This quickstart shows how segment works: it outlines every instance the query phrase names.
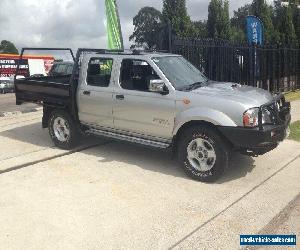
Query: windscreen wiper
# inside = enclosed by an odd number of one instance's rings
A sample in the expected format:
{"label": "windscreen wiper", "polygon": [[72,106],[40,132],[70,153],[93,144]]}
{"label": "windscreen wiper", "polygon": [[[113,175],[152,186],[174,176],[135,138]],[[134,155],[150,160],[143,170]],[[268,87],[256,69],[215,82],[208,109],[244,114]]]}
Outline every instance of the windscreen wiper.
{"label": "windscreen wiper", "polygon": [[203,87],[204,83],[205,82],[197,82],[193,83],[194,84],[184,86],[178,90],[186,91],[190,91],[198,88]]}

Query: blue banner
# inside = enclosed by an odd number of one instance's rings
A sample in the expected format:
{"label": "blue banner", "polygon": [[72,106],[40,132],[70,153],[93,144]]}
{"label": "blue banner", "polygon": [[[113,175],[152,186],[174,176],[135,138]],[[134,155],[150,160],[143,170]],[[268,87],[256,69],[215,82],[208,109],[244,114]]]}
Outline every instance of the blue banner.
{"label": "blue banner", "polygon": [[247,22],[247,39],[249,44],[263,45],[263,34],[264,30],[263,29],[263,25],[260,19],[254,16],[249,16],[246,18]]}

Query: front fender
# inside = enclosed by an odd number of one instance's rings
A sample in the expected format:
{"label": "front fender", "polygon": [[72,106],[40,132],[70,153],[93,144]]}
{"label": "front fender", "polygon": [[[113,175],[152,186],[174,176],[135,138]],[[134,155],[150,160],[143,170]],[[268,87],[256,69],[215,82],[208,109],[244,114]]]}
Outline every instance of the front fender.
{"label": "front fender", "polygon": [[236,127],[237,125],[229,116],[222,112],[212,109],[206,108],[196,107],[184,111],[178,114],[177,115],[175,119],[175,124],[174,128],[173,135],[176,135],[179,129],[185,124],[191,121],[203,121],[211,123],[217,126],[221,126]]}

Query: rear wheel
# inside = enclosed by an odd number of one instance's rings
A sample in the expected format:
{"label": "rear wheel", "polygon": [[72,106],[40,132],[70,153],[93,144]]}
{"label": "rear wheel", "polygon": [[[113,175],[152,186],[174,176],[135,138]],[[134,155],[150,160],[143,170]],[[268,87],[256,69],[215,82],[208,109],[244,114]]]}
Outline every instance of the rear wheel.
{"label": "rear wheel", "polygon": [[223,174],[224,170],[228,165],[229,155],[229,148],[227,145],[219,135],[217,131],[207,126],[196,126],[188,129],[183,133],[179,142],[178,152],[178,156],[179,160],[188,176],[196,180],[204,182],[212,182],[219,178]]}
{"label": "rear wheel", "polygon": [[79,134],[77,129],[75,123],[70,115],[64,111],[60,110],[56,110],[51,113],[49,120],[48,129],[49,127],[49,133],[52,140],[57,147],[64,149],[71,149],[76,146],[78,140]]}

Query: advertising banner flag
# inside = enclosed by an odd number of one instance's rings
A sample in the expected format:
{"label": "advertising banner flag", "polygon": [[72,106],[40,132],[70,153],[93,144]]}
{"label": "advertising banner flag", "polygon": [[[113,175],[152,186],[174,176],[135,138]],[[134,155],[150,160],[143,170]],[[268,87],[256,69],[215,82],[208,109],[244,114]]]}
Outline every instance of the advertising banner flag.
{"label": "advertising banner flag", "polygon": [[247,39],[249,44],[263,45],[263,34],[264,30],[263,29],[263,25],[261,21],[258,17],[253,16],[249,16],[246,18],[247,22]]}
{"label": "advertising banner flag", "polygon": [[106,11],[107,23],[108,43],[108,45],[109,49],[114,50],[122,50],[124,49],[123,45],[123,41],[121,27],[120,22],[116,0],[105,0]]}

